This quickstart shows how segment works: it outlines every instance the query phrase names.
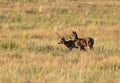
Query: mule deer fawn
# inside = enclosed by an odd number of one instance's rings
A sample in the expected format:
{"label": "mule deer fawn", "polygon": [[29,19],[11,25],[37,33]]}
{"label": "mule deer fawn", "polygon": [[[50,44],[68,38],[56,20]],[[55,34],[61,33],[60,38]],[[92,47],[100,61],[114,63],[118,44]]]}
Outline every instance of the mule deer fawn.
{"label": "mule deer fawn", "polygon": [[86,50],[85,46],[86,47],[88,47],[91,51],[93,49],[94,41],[94,39],[90,37],[86,38],[78,38],[78,36],[76,32],[77,31],[73,31],[71,36],[69,37],[72,38],[72,39],[74,42],[76,46],[77,47],[81,49],[79,50]]}
{"label": "mule deer fawn", "polygon": [[61,37],[60,43],[59,41],[58,44],[64,44],[70,51],[74,48],[77,48],[73,40],[70,40],[66,41],[64,37]]}

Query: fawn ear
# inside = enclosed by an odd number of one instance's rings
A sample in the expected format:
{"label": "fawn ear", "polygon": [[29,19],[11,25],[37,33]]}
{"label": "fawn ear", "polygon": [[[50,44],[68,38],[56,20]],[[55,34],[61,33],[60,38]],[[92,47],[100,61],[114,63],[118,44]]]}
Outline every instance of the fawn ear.
{"label": "fawn ear", "polygon": [[61,39],[65,39],[63,35],[61,38]]}
{"label": "fawn ear", "polygon": [[74,34],[74,31],[71,32]]}
{"label": "fawn ear", "polygon": [[73,32],[76,33],[76,31]]}
{"label": "fawn ear", "polygon": [[63,39],[65,37],[63,36],[60,38]]}
{"label": "fawn ear", "polygon": [[71,32],[74,34],[77,32],[75,31]]}

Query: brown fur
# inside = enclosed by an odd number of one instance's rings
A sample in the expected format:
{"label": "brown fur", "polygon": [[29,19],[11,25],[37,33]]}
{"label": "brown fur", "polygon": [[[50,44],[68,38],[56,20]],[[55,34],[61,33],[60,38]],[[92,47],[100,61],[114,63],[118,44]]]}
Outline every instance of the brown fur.
{"label": "brown fur", "polygon": [[80,50],[86,50],[85,46],[86,47],[90,47],[88,48],[91,49],[92,51],[94,43],[94,39],[90,37],[86,38],[78,38],[78,36],[76,32],[77,31],[73,31],[71,36],[70,36],[75,43],[76,47],[80,48]]}
{"label": "brown fur", "polygon": [[78,48],[75,46],[75,44],[73,40],[66,41],[64,37],[61,37],[60,43],[59,41],[58,44],[64,44],[70,51],[74,48]]}

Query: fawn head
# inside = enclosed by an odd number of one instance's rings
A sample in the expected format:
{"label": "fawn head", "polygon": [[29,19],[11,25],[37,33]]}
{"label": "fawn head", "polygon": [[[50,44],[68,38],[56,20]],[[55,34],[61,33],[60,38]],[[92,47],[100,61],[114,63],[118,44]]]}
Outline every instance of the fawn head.
{"label": "fawn head", "polygon": [[78,39],[78,35],[77,35],[76,31],[73,31],[71,36],[69,37],[73,40],[74,40]]}
{"label": "fawn head", "polygon": [[57,43],[60,44],[64,44],[65,40],[64,36],[62,38],[61,36],[61,40]]}

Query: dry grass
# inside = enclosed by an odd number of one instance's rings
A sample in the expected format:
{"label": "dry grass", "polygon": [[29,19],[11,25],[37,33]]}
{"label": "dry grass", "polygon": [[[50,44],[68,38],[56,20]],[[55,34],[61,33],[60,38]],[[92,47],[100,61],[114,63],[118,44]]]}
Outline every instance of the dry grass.
{"label": "dry grass", "polygon": [[[0,0],[0,58],[0,83],[57,83],[114,83],[119,83],[120,81],[120,27],[119,29],[120,21],[120,2],[112,0],[108,1],[85,0],[62,0],[64,1],[58,0],[48,0],[50,1],[41,0],[41,2],[38,0],[31,1],[27,0],[3,0],[5,1]],[[63,34],[68,41],[70,35],[74,29],[77,31],[79,37],[87,37],[89,36],[95,39],[94,51],[80,52],[79,49],[73,49],[70,53],[64,45],[59,45],[58,42]]]}

